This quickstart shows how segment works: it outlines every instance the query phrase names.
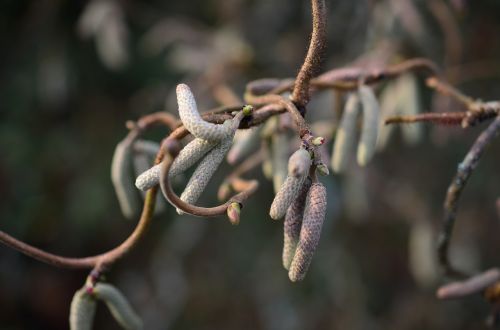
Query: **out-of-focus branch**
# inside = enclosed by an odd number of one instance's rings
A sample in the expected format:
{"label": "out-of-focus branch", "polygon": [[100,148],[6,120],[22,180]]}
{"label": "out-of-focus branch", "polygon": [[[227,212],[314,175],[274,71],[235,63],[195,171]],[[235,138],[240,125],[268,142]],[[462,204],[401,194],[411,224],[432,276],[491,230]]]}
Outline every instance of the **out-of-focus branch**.
{"label": "out-of-focus branch", "polygon": [[445,213],[441,231],[438,242],[438,259],[443,269],[447,275],[460,277],[464,275],[455,269],[450,263],[448,252],[453,229],[455,222],[459,199],[468,180],[478,164],[480,159],[486,148],[497,135],[500,131],[500,116],[496,116],[498,117],[489,125],[487,129],[482,132],[470,149],[462,163],[459,164],[457,172],[448,189],[444,206]]}
{"label": "out-of-focus branch", "polygon": [[453,282],[443,286],[439,288],[436,294],[439,299],[453,299],[460,298],[474,294],[484,292],[487,288],[491,286],[500,280],[500,270],[496,268],[471,277],[466,280],[457,282]]}
{"label": "out-of-focus branch", "polygon": [[303,64],[296,78],[291,98],[298,108],[303,108],[306,106],[310,99],[309,85],[312,77],[318,73],[321,65],[325,47],[326,47],[326,33],[327,15],[325,1],[323,0],[311,0],[313,23],[313,28],[309,47]]}

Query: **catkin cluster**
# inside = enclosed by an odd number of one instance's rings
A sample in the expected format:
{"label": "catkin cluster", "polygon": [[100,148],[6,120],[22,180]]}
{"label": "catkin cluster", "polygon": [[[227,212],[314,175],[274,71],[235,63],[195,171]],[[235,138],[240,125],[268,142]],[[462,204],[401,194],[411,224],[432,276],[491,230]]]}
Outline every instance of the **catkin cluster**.
{"label": "catkin cluster", "polygon": [[[271,206],[270,213],[271,218],[276,220],[285,216],[284,226],[283,267],[289,271],[289,278],[293,281],[302,280],[305,276],[320,238],[321,230],[326,214],[326,189],[321,183],[312,181],[309,175],[312,164],[317,162],[310,158],[318,155],[313,148],[311,152],[301,147],[290,158],[288,164],[288,175],[276,195]],[[325,166],[320,162],[317,163],[323,166],[319,172],[324,171]],[[323,139],[316,144],[320,145],[325,141]]]}
{"label": "catkin cluster", "polygon": [[[198,111],[197,105],[193,94],[188,86],[184,84],[179,84],[176,89],[179,115],[183,124],[186,128],[195,138],[184,147],[174,161],[169,172],[169,177],[174,177],[184,172],[198,162],[199,163],[180,197],[184,201],[190,204],[196,203],[198,199],[208,184],[211,178],[224,159],[229,150],[233,144],[233,139],[236,131],[243,117],[251,112],[251,108],[247,107],[244,110],[237,113],[234,118],[226,121],[222,124],[215,124],[207,122],[202,118]],[[135,184],[137,188],[144,191],[149,189],[158,184],[162,165],[158,164],[145,171],[137,177]],[[232,157],[237,157],[233,152]],[[176,211],[181,214],[181,210]]]}

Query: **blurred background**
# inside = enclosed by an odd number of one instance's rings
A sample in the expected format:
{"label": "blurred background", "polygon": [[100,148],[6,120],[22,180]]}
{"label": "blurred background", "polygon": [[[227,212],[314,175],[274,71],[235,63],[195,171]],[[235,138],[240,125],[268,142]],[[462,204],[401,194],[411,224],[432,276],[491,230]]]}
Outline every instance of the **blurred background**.
{"label": "blurred background", "polygon": [[[266,77],[294,77],[304,57],[310,31],[310,5],[308,1],[220,0],[162,1],[113,0],[73,1],[32,1],[4,0],[0,2],[0,218],[1,229],[44,250],[67,256],[88,256],[108,250],[124,240],[136,224],[123,218],[110,179],[110,165],[114,147],[126,134],[125,122],[155,111],[176,112],[174,88],[179,81],[190,84],[203,111],[219,104],[228,87],[241,96],[248,81]],[[201,219],[178,215],[171,206],[156,216],[147,238],[109,274],[108,279],[122,290],[142,317],[148,329],[482,329],[490,308],[479,296],[457,301],[437,302],[434,289],[442,282],[433,254],[447,186],[474,139],[487,124],[472,128],[418,126],[418,134],[383,128],[385,143],[369,166],[361,170],[354,162],[346,175],[321,178],[328,190],[329,206],[321,241],[308,275],[302,283],[291,283],[281,263],[282,224],[267,217],[273,195],[272,186],[258,167],[247,176],[260,179],[260,191],[247,202],[239,226],[231,226],[225,218]],[[353,65],[374,67],[411,57],[428,57],[441,66],[452,83],[471,96],[485,100],[500,100],[500,2],[495,0],[402,0],[358,1],[327,1],[329,16],[327,53],[324,69]],[[0,247],[0,329],[67,329],[70,298],[84,283],[87,272],[57,269],[31,259],[5,247]],[[499,196],[500,142],[496,141],[487,152],[464,192],[451,252],[454,263],[474,273],[498,265],[500,217],[494,204]],[[330,140],[325,149],[330,151],[337,121],[335,115],[343,96],[329,91],[316,95],[309,108],[308,120]],[[464,109],[450,100],[429,92],[421,76],[411,76],[416,86],[407,102],[418,105],[419,111],[459,111]],[[224,164],[198,204],[215,205],[217,187],[231,166]],[[94,329],[119,329],[107,310],[100,305]],[[157,128],[147,137],[158,142],[167,131]],[[377,94],[389,90],[391,83],[377,85]]]}

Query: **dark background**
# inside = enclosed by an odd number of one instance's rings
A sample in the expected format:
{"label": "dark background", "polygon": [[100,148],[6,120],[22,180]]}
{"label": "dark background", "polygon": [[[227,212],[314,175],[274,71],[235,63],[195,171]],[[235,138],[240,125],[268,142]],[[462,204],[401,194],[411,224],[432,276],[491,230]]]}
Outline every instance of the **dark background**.
{"label": "dark background", "polygon": [[[125,121],[163,108],[175,114],[174,90],[177,83],[186,82],[192,87],[203,110],[218,105],[213,90],[223,82],[241,95],[248,80],[266,77],[294,77],[305,54],[310,28],[309,1],[222,0],[172,1],[113,1],[117,14],[104,22],[112,32],[103,37],[105,27],[85,39],[78,25],[84,11],[97,4],[84,1],[34,1],[4,0],[0,2],[0,222],[2,230],[35,246],[66,256],[86,256],[106,251],[124,240],[136,224],[122,217],[109,175],[114,145],[126,135]],[[435,297],[435,288],[442,282],[427,240],[433,243],[440,225],[444,195],[457,166],[485,124],[467,130],[426,126],[423,140],[417,145],[406,145],[397,133],[365,170],[354,164],[347,175],[322,178],[328,189],[329,207],[320,245],[305,281],[291,284],[281,264],[282,225],[266,215],[274,194],[258,168],[249,175],[261,181],[259,192],[247,202],[239,227],[231,226],[225,218],[199,219],[177,215],[172,207],[156,217],[145,240],[110,272],[108,279],[124,292],[145,322],[145,329],[481,329],[490,307],[478,296],[459,301],[439,302]],[[348,65],[390,44],[389,60],[427,56],[444,68],[453,83],[467,94],[485,100],[500,99],[500,5],[499,1],[343,1],[327,1],[329,16],[328,45],[324,69]],[[38,262],[5,247],[0,247],[0,329],[66,329],[71,297],[83,284],[87,272],[57,269]],[[495,206],[499,191],[500,144],[496,140],[484,157],[463,194],[452,250],[453,261],[474,273],[499,264],[499,218]],[[309,119],[329,119],[334,133],[331,92],[316,96],[309,108]],[[422,111],[459,111],[463,108],[446,100],[438,102],[420,78]],[[199,205],[213,205],[218,184],[230,169],[226,163],[214,179]],[[106,309],[99,306],[95,329],[119,328]],[[158,128],[148,137],[159,141],[166,132]]]}

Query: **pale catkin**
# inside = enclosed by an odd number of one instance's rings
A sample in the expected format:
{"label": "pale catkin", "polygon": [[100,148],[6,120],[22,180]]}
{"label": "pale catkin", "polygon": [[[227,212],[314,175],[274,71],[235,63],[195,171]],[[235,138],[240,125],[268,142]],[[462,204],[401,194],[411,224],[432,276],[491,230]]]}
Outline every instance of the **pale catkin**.
{"label": "pale catkin", "polygon": [[[151,165],[154,161],[156,153],[142,153],[136,152],[133,158],[134,172],[136,176],[146,171]],[[163,194],[157,194],[154,214],[156,215],[161,213],[165,210],[166,206],[166,202],[162,195]],[[145,191],[141,191],[142,200],[144,200],[146,193]],[[137,150],[134,143],[134,151],[138,151]]]}
{"label": "pale catkin", "polygon": [[[216,142],[212,142],[197,138],[195,138],[184,147],[174,161],[169,172],[169,177],[172,178],[184,172],[192,166],[217,144]],[[161,164],[157,164],[141,174],[137,178],[135,184],[138,189],[145,191],[157,185],[160,179]]]}
{"label": "pale catkin", "polygon": [[[389,83],[382,91],[380,95],[380,105],[381,113],[385,119],[392,116],[398,115],[399,108],[400,102],[399,90],[395,83]],[[391,136],[395,129],[395,125],[385,125],[383,121],[379,121],[379,136],[377,140],[377,150],[379,151],[384,150],[390,140]]]}
{"label": "pale catkin", "polygon": [[[230,137],[212,149],[200,163],[193,173],[185,189],[180,198],[185,202],[191,204],[195,204],[208,184],[211,178],[224,159],[228,151],[232,144],[232,137]],[[177,212],[180,214],[184,213],[178,209]]]}
{"label": "pale catkin", "polygon": [[187,130],[195,137],[215,142],[219,142],[226,139],[233,133],[231,125],[227,121],[223,124],[215,124],[207,122],[203,119],[198,111],[196,101],[193,94],[190,89],[186,84],[179,84],[176,89],[179,114],[182,122]]}
{"label": "pale catkin", "polygon": [[360,103],[358,95],[354,93],[351,93],[348,98],[345,105],[341,121],[336,134],[332,155],[331,166],[335,173],[342,173],[347,169],[349,162],[349,155],[354,146],[356,131],[356,125],[357,119],[360,109]]}
{"label": "pale catkin", "polygon": [[91,330],[93,326],[96,308],[96,302],[94,298],[88,293],[85,287],[76,292],[71,302],[70,311],[69,321],[70,325],[70,330]]}
{"label": "pale catkin", "polygon": [[126,218],[131,219],[137,215],[139,211],[139,201],[136,190],[134,187],[132,172],[132,153],[131,142],[124,140],[117,144],[113,157],[111,167],[111,178],[119,203],[122,213]]}
{"label": "pale catkin", "polygon": [[157,142],[146,140],[138,140],[133,143],[133,150],[135,154],[139,153],[140,154],[144,154],[150,157],[150,158],[154,158],[157,154],[160,148],[160,146]]}
{"label": "pale catkin", "polygon": [[357,161],[360,166],[365,166],[372,158],[376,150],[379,124],[379,104],[371,87],[364,86],[359,87],[359,93],[363,110],[363,121],[362,128],[357,151]]}
{"label": "pale catkin", "polygon": [[236,133],[233,144],[231,148],[228,153],[227,158],[228,163],[232,165],[235,164],[251,153],[252,151],[256,149],[259,144],[260,138],[260,131],[262,126],[257,128],[241,130]]}
{"label": "pale catkin", "polygon": [[[399,111],[400,115],[412,116],[417,115],[420,111],[421,106],[417,80],[413,74],[408,73],[399,77],[396,83],[399,94],[400,107]],[[406,143],[413,145],[417,143],[422,139],[423,133],[423,123],[411,123],[413,124],[402,125],[401,128],[403,137]]]}
{"label": "pale catkin", "polygon": [[283,184],[275,196],[271,206],[269,215],[272,219],[277,220],[283,217],[289,207],[296,197],[305,179],[305,176],[297,177],[291,176],[287,176],[287,177]]}
{"label": "pale catkin", "polygon": [[104,283],[97,283],[94,289],[94,294],[96,298],[104,302],[117,322],[125,329],[130,330],[137,330],[143,328],[142,320],[140,318],[135,312],[125,297],[117,288],[112,285]]}
{"label": "pale catkin", "polygon": [[298,244],[289,271],[289,279],[294,282],[303,280],[306,275],[316,249],[320,240],[322,225],[323,225],[326,213],[327,201],[326,188],[321,182],[313,182],[309,190],[305,205],[304,215]]}
{"label": "pale catkin", "polygon": [[288,164],[288,174],[293,176],[298,177],[308,174],[311,163],[311,157],[310,152],[303,148],[300,148],[292,154],[289,159]]}
{"label": "pale catkin", "polygon": [[281,132],[277,132],[272,135],[271,144],[272,170],[273,185],[275,193],[277,193],[284,182],[287,176],[287,164],[289,155],[288,144],[288,140],[286,134]]}
{"label": "pale catkin", "polygon": [[311,179],[307,178],[304,182],[297,196],[286,212],[284,223],[284,239],[282,259],[284,268],[288,271],[298,243],[307,196],[312,183]]}

